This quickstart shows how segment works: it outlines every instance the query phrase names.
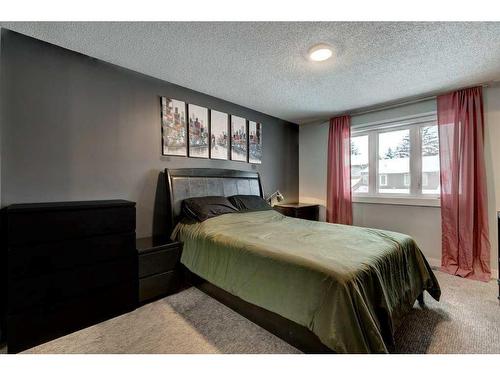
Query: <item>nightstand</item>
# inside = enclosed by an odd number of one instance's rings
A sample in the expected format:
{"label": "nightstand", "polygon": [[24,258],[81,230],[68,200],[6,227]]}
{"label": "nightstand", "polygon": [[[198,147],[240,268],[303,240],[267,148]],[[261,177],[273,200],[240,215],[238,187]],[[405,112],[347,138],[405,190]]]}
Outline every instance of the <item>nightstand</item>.
{"label": "nightstand", "polygon": [[315,204],[299,203],[290,203],[288,204],[278,204],[273,207],[275,210],[287,216],[303,219],[317,221],[319,220],[319,205]]}
{"label": "nightstand", "polygon": [[182,280],[180,266],[180,260],[182,249],[182,243],[169,240],[159,240],[152,237],[136,239],[136,246],[138,257],[139,294],[138,299],[141,304],[175,293],[182,288]]}

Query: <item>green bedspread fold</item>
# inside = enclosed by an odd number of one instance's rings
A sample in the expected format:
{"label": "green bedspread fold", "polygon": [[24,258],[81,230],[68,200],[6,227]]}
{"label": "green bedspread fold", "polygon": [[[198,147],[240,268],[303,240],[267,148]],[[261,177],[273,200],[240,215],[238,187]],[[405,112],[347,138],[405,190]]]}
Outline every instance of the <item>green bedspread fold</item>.
{"label": "green bedspread fold", "polygon": [[322,342],[337,353],[384,353],[389,351],[394,343],[394,333],[402,318],[412,307],[417,297],[423,290],[427,290],[437,301],[441,295],[439,285],[425,258],[412,238],[400,233],[350,226],[309,221],[286,217],[277,212],[273,210],[222,215],[197,224],[180,223],[172,235],[184,242],[181,261],[189,270],[228,292],[249,302],[278,314],[308,328],[317,335]]}

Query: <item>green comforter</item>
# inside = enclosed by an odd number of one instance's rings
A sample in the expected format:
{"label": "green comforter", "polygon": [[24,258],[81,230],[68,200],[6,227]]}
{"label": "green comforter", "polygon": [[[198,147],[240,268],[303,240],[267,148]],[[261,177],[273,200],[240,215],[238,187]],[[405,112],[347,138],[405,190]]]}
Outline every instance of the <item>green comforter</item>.
{"label": "green comforter", "polygon": [[173,234],[184,243],[181,261],[189,270],[228,292],[249,302],[278,314],[308,328],[327,346],[338,353],[373,353],[388,352],[393,345],[393,335],[404,314],[410,310],[419,294],[426,289],[437,301],[441,295],[437,280],[421,252],[412,238],[400,233],[350,226],[309,221],[286,217],[276,211],[252,212],[228,214],[209,219],[201,223],[179,224]]}

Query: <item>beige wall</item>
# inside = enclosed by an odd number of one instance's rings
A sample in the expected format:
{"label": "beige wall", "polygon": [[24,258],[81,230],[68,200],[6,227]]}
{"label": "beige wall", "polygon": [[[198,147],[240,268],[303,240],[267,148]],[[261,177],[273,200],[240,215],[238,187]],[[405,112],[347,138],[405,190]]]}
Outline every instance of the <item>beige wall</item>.
{"label": "beige wall", "polygon": [[484,102],[485,120],[485,160],[487,176],[489,214],[490,220],[490,241],[492,246],[491,263],[491,267],[498,270],[498,236],[497,213],[500,209],[500,86],[485,88]]}
{"label": "beige wall", "polygon": [[[439,264],[441,253],[441,230],[440,209],[435,207],[403,206],[399,205],[353,203],[353,219],[355,225],[391,230],[406,233],[414,237],[422,250],[432,264]],[[326,200],[326,175],[328,126],[325,122],[320,124],[301,125],[299,133],[299,195],[301,201],[318,203],[322,205],[321,217],[324,221]],[[500,87],[485,88],[485,120],[486,126],[485,143],[490,225],[490,239],[492,247],[491,265],[496,271],[498,250],[497,237],[496,213],[500,199]],[[435,109],[435,100],[407,106],[353,117],[352,121],[353,125],[426,112]]]}

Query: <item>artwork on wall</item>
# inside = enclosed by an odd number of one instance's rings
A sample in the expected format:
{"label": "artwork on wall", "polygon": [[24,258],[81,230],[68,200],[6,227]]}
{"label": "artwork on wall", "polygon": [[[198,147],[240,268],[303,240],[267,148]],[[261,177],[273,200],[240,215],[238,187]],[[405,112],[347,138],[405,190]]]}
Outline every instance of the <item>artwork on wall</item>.
{"label": "artwork on wall", "polygon": [[198,158],[209,158],[219,160],[228,160],[248,162],[256,164],[262,164],[262,124],[254,121],[247,121],[245,118],[210,109],[176,99],[161,97],[162,150],[162,154],[168,156],[186,156]]}
{"label": "artwork on wall", "polygon": [[186,106],[185,102],[173,99],[162,97],[161,99],[162,115],[162,155],[187,156],[187,134],[186,111]]}
{"label": "artwork on wall", "polygon": [[262,160],[262,125],[259,123],[253,121],[249,121],[249,128],[248,132],[249,142],[249,162],[256,164],[261,164]]}
{"label": "artwork on wall", "polygon": [[210,143],[211,151],[210,156],[212,159],[216,159],[227,160],[229,152],[229,124],[228,120],[229,118],[228,114],[219,111],[211,110],[210,113]]}
{"label": "artwork on wall", "polygon": [[237,116],[231,115],[231,160],[240,161],[247,161],[247,126],[246,119]]}
{"label": "artwork on wall", "polygon": [[189,157],[209,158],[209,137],[208,114],[208,110],[209,109],[192,104],[188,104],[189,128]]}

